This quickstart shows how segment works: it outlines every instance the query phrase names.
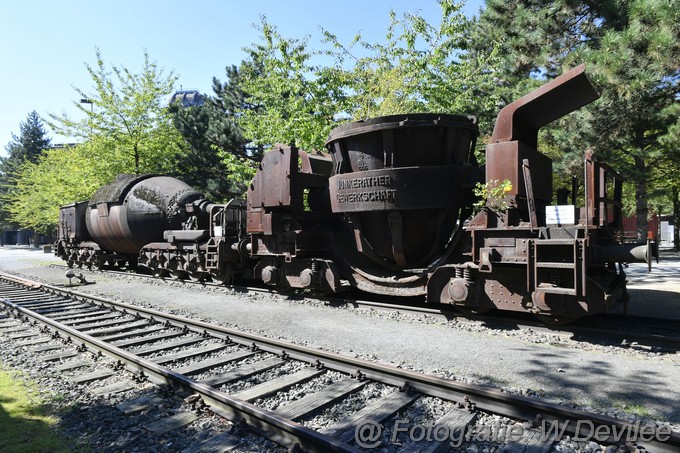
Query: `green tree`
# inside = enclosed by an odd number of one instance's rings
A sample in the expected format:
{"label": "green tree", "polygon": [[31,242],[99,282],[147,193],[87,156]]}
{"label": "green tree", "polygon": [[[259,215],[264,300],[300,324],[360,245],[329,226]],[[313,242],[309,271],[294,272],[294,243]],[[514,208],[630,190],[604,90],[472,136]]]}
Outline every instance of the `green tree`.
{"label": "green tree", "polygon": [[8,207],[13,220],[24,228],[29,228],[41,233],[51,233],[58,222],[60,206],[73,202],[87,199],[101,186],[110,182],[121,170],[114,165],[109,165],[107,161],[108,155],[95,139],[73,146],[46,150],[35,163],[27,161],[20,168],[16,187]]}
{"label": "green tree", "polygon": [[421,15],[408,13],[399,19],[393,12],[384,43],[368,43],[358,34],[351,43],[344,45],[330,32],[324,31],[325,48],[318,50],[308,48],[309,36],[302,39],[285,38],[263,18],[260,28],[262,41],[247,48],[250,58],[240,71],[240,86],[247,95],[248,106],[239,110],[239,122],[248,138],[259,144],[270,145],[275,143],[294,144],[304,149],[321,148],[332,128],[342,121],[390,114],[432,111],[444,113],[482,113],[483,118],[495,106],[493,65],[489,62],[495,58],[494,48],[487,52],[469,53],[466,44],[470,23],[461,12],[461,4],[450,0],[440,0],[442,15],[439,25],[430,25]]}
{"label": "green tree", "polygon": [[308,49],[308,36],[302,40],[282,37],[276,27],[269,24],[263,16],[259,29],[262,41],[248,48],[249,58],[239,69],[238,89],[247,94],[247,103],[238,104],[239,99],[227,99],[228,103],[234,101],[238,108],[237,114],[245,135],[249,141],[258,146],[269,146],[276,143],[293,144],[304,149],[321,149],[329,131],[336,124],[335,115],[342,111],[341,102],[344,95],[339,78],[326,77],[327,72],[324,67],[312,61],[315,56],[319,56],[321,52]]}
{"label": "green tree", "polygon": [[[243,159],[261,161],[263,147],[249,146],[237,121],[237,110],[249,108],[247,95],[241,87],[239,72],[237,66],[226,66],[227,79],[224,83],[213,77],[213,96],[204,96],[204,104],[185,107],[178,103],[171,104],[168,108],[173,118],[173,122],[188,144],[188,152],[179,160],[180,177],[188,183],[201,190],[212,200],[221,200],[243,195],[241,184],[233,181],[234,162],[239,162]],[[222,156],[226,152],[236,159],[227,163]]]}
{"label": "green tree", "polygon": [[248,70],[251,74],[261,74],[263,68],[253,67],[254,63],[247,61],[241,61],[241,70],[235,65],[225,67],[226,77],[224,84],[217,78],[213,76],[212,85],[214,96],[210,98],[210,102],[219,110],[229,117],[236,117],[238,113],[244,110],[252,110],[257,108],[250,102],[248,93],[244,91],[242,72],[245,68],[251,66]]}
{"label": "green tree", "polygon": [[50,231],[58,222],[58,206],[89,198],[96,189],[110,182],[118,173],[171,173],[182,151],[183,139],[172,123],[166,108],[162,104],[172,91],[175,77],[172,73],[165,76],[145,51],[142,71],[138,74],[114,66],[108,71],[98,49],[96,67],[85,65],[95,86],[91,92],[75,88],[79,97],[93,103],[86,108],[79,101],[73,102],[86,119],[76,121],[65,115],[51,115],[51,126],[60,134],[83,141],[76,146],[51,149],[35,162],[27,161],[16,170],[17,187],[8,203],[12,219],[24,227],[31,227],[43,232]]}
{"label": "green tree", "polygon": [[28,115],[25,122],[20,122],[20,133],[18,137],[12,133],[12,141],[7,144],[5,148],[8,154],[8,158],[3,158],[2,162],[8,162],[13,160],[22,162],[28,160],[34,163],[42,153],[42,151],[49,148],[51,143],[40,117],[36,111],[32,111]]}
{"label": "green tree", "polygon": [[602,96],[599,101],[545,129],[540,139],[542,143],[563,151],[561,156],[555,156],[557,167],[563,174],[578,169],[585,148],[592,148],[597,156],[608,161],[635,185],[635,203],[628,208],[637,213],[639,236],[646,236],[649,196],[668,186],[668,180],[655,180],[652,167],[667,165],[666,153],[660,141],[674,120],[666,108],[678,100],[678,68],[680,39],[678,26],[680,5],[678,1],[635,0],[592,2],[529,0],[510,2],[489,0],[472,35],[475,49],[487,49],[490,42],[499,43],[501,49],[498,65],[499,91],[504,101],[508,102],[540,83],[581,62],[587,62],[588,71]]}
{"label": "green tree", "polygon": [[336,68],[350,61],[354,64],[343,75],[347,96],[345,108],[354,120],[397,113],[434,112],[478,115],[482,121],[482,130],[488,129],[490,116],[498,101],[495,92],[494,62],[497,58],[497,51],[493,45],[483,51],[472,53],[468,37],[473,23],[462,12],[463,3],[447,0],[440,0],[441,16],[438,24],[430,24],[418,13],[406,13],[399,19],[392,10],[384,43],[371,43],[364,41],[359,34],[349,46],[344,46],[330,32],[325,32],[325,39],[334,45],[336,65],[327,69],[332,75]]}
{"label": "green tree", "polygon": [[195,105],[187,108],[177,103],[168,106],[175,126],[181,133],[188,145],[188,153],[179,160],[180,177],[193,186],[202,190],[213,200],[222,200],[243,195],[245,188],[244,180],[252,171],[251,162],[260,163],[264,150],[264,145],[247,141],[240,125],[239,118],[246,111],[258,110],[258,106],[249,103],[250,96],[244,90],[244,80],[240,72],[246,68],[252,74],[261,74],[261,68],[254,67],[255,63],[243,61],[240,70],[236,65],[226,66],[226,79],[223,83],[217,78],[213,77],[213,96],[204,96],[205,102],[201,105]]}
{"label": "green tree", "polygon": [[126,68],[113,65],[108,70],[97,48],[95,67],[86,63],[86,68],[93,82],[94,88],[90,93],[75,87],[80,99],[72,104],[85,116],[83,120],[75,120],[64,114],[58,115],[50,114],[50,126],[59,134],[81,140],[89,140],[96,136],[99,144],[109,151],[110,157],[131,173],[167,173],[172,171],[176,156],[181,153],[182,138],[172,123],[169,113],[163,104],[172,91],[177,78],[172,71],[168,74],[149,58],[148,52],[144,52],[144,62],[140,73],[134,73]]}
{"label": "green tree", "polygon": [[251,159],[243,157],[239,157],[228,151],[217,149],[218,155],[222,161],[227,170],[225,175],[227,180],[230,185],[230,192],[234,198],[245,198],[247,190],[256,173],[259,163]]}
{"label": "green tree", "polygon": [[680,251],[680,176],[680,135],[680,101],[677,101],[667,108],[667,114],[675,118],[675,123],[670,126],[666,134],[660,138],[660,141],[667,151],[667,155],[668,164],[660,167],[655,167],[661,179],[669,182],[666,192],[669,202],[666,206],[670,206],[675,227],[673,240],[674,246],[674,250]]}
{"label": "green tree", "polygon": [[16,223],[9,222],[10,214],[7,208],[7,203],[16,187],[16,172],[24,162],[36,162],[40,155],[52,145],[42,121],[36,111],[32,111],[27,117],[26,121],[20,123],[20,133],[18,137],[12,133],[12,141],[6,145],[7,157],[0,159],[0,202],[0,228],[9,228],[16,227]]}
{"label": "green tree", "polygon": [[[213,89],[214,95],[208,99],[217,109],[225,115],[230,125],[235,120],[242,146],[237,149],[230,151],[237,157],[260,162],[264,152],[264,146],[260,143],[249,142],[244,133],[240,124],[239,118],[243,116],[243,111],[257,111],[262,107],[252,103],[249,94],[244,90],[245,82],[244,72],[249,72],[251,79],[254,75],[261,76],[263,70],[252,61],[242,61],[240,67],[233,65],[226,67],[226,79],[224,83],[213,76]],[[221,149],[229,149],[226,145],[217,143]]]}
{"label": "green tree", "polygon": [[186,142],[187,152],[178,159],[178,167],[176,173],[178,177],[195,188],[202,191],[209,199],[216,200],[227,198],[231,195],[230,186],[225,177],[227,169],[214,147],[231,150],[233,154],[242,154],[238,152],[244,147],[243,139],[233,117],[229,117],[215,107],[212,103],[207,102],[202,105],[188,106],[182,106],[179,102],[167,106],[173,118],[173,123]]}
{"label": "green tree", "polygon": [[609,29],[604,33],[599,47],[585,56],[594,64],[594,74],[602,87],[602,100],[596,107],[591,139],[596,145],[601,155],[616,163],[621,172],[635,183],[635,211],[637,218],[639,239],[647,237],[649,203],[655,192],[668,193],[668,187],[678,182],[677,173],[671,176],[675,181],[668,181],[658,170],[671,164],[670,148],[663,143],[663,138],[668,136],[670,127],[678,122],[678,110],[671,107],[677,105],[680,94],[680,27],[680,1],[663,2],[651,0],[637,0],[629,2],[628,11],[628,21],[624,29],[618,30]]}

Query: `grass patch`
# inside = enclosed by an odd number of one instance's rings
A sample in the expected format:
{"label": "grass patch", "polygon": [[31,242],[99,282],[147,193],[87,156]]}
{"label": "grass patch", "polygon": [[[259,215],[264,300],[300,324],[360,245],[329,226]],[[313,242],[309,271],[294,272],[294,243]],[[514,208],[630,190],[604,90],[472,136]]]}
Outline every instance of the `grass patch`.
{"label": "grass patch", "polygon": [[641,405],[637,404],[629,405],[623,402],[615,402],[614,407],[624,411],[629,414],[639,417],[652,418],[652,413],[645,407]]}
{"label": "grass patch", "polygon": [[41,399],[37,388],[32,384],[24,380],[19,372],[8,370],[0,366],[0,452],[16,453],[67,452],[73,451],[65,445],[69,444],[60,436],[52,430],[56,420],[50,413],[50,403]]}

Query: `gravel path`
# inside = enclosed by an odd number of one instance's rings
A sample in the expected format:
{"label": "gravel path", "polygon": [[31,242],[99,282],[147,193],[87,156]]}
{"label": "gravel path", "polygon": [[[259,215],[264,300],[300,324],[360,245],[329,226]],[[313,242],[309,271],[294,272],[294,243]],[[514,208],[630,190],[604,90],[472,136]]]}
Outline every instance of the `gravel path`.
{"label": "gravel path", "polygon": [[[485,384],[523,394],[590,408],[616,416],[631,418],[631,414],[678,424],[680,417],[680,355],[655,353],[575,341],[567,338],[529,331],[496,330],[468,323],[447,322],[424,315],[417,316],[350,308],[333,308],[317,301],[295,300],[278,295],[239,294],[228,289],[205,288],[201,291],[178,282],[150,281],[134,277],[107,276],[100,273],[83,271],[87,278],[97,283],[77,288],[82,291],[178,312],[263,334],[325,349],[457,379]],[[631,281],[631,313],[654,313],[661,307],[672,316],[680,319],[680,256],[667,256],[649,275],[644,265],[631,265],[627,272]],[[0,269],[55,284],[65,284],[64,270],[49,265],[60,262],[38,250],[0,248]]]}

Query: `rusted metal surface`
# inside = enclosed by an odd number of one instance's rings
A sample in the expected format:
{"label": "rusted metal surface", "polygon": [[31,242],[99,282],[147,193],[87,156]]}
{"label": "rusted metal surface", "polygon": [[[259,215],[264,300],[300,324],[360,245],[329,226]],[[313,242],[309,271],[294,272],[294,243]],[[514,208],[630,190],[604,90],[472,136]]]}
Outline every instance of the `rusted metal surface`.
{"label": "rusted metal surface", "polygon": [[72,241],[86,241],[91,239],[85,221],[85,212],[87,208],[87,202],[78,202],[60,208],[58,230],[58,237],[65,240]]}
{"label": "rusted metal surface", "polygon": [[529,213],[530,225],[532,232],[538,228],[538,221],[537,217],[535,201],[533,193],[532,179],[530,167],[528,159],[524,159],[522,164],[525,187],[527,202],[527,208]]}
{"label": "rusted metal surface", "polygon": [[552,175],[552,160],[534,149],[519,141],[492,143],[486,146],[486,182],[501,182],[507,179],[511,184],[511,188],[507,194],[510,202],[521,206],[522,200],[526,200],[526,186],[524,179],[522,163],[526,159],[534,177],[532,181],[533,194],[538,208],[549,204],[552,199],[553,180]]}
{"label": "rusted metal surface", "polygon": [[[352,231],[351,240],[338,246],[346,253],[345,258],[353,268],[362,267],[364,274],[377,275],[370,268],[406,269],[425,266],[443,254],[443,246],[455,231],[460,211],[471,203],[471,189],[474,170],[471,155],[478,132],[475,119],[452,115],[415,114],[389,116],[347,124],[331,131],[327,146],[333,157],[334,174],[329,181],[331,209],[335,214],[348,214],[343,219],[347,228]],[[370,263],[367,267],[358,262],[366,258]]]}
{"label": "rusted metal surface", "polygon": [[584,164],[585,168],[586,202],[586,215],[585,222],[586,226],[605,227],[617,229],[622,229],[622,196],[623,178],[607,165],[597,160],[593,155],[592,150],[586,150]]}
{"label": "rusted metal surface", "polygon": [[[336,175],[330,178],[329,184],[331,204],[333,213],[437,209],[441,208],[458,207],[464,204],[464,197],[465,186],[460,183],[469,179],[469,168],[462,166],[420,166],[391,169],[380,169]],[[425,192],[428,197],[422,197]]]}
{"label": "rusted metal surface", "polygon": [[[331,163],[328,156],[321,154],[311,155],[295,147],[281,146],[266,153],[260,165],[260,169],[256,174],[248,190],[247,198],[249,212],[264,208],[287,208],[302,213],[305,209],[305,190],[327,187]],[[257,232],[260,225],[254,224],[247,229],[250,233],[254,227]]]}
{"label": "rusted metal surface", "polygon": [[87,226],[92,238],[107,250],[118,253],[136,255],[145,244],[163,239],[164,230],[181,229],[189,216],[186,211],[186,205],[203,198],[201,194],[175,178],[149,175],[141,176],[122,175],[111,184],[99,190],[90,201],[86,216]]}
{"label": "rusted metal surface", "polygon": [[331,158],[323,153],[309,154],[294,147],[280,146],[266,153],[248,191],[246,232],[250,234],[249,250],[250,258],[257,260],[253,270],[254,276],[267,284],[287,288],[314,288],[323,290],[339,291],[341,286],[339,274],[333,262],[328,259],[333,227],[328,200],[328,181],[331,171]]}
{"label": "rusted metal surface", "polygon": [[[553,207],[551,211],[563,213],[572,220],[557,225],[547,224],[546,212],[553,199],[552,161],[536,149],[539,128],[597,98],[582,65],[568,72],[507,106],[499,113],[491,142],[486,149],[486,181],[491,182],[508,180],[512,187],[504,201],[509,207],[505,210],[489,205],[469,223],[472,259],[466,267],[466,275],[462,275],[459,265],[439,271],[428,286],[428,300],[447,302],[477,309],[491,306],[505,310],[530,311],[542,316],[549,322],[569,321],[587,314],[605,312],[618,302],[626,302],[625,274],[612,263],[641,260],[647,249],[616,244],[614,230],[620,226],[621,210],[621,180],[619,175],[587,152],[585,162],[584,207],[572,206]],[[571,200],[579,199],[575,183],[572,187]],[[566,200],[568,193],[563,193],[559,199]]]}
{"label": "rusted metal surface", "polygon": [[88,202],[77,202],[60,208],[58,230],[58,236],[54,250],[55,255],[68,262],[72,262],[76,260],[80,252],[80,247],[82,243],[91,241],[91,237],[87,228],[86,221],[86,211],[88,206]]}
{"label": "rusted metal surface", "polygon": [[542,127],[571,112],[595,100],[599,97],[585,74],[585,65],[580,65],[549,82],[537,89],[504,107],[497,117],[491,143],[514,141],[520,141],[531,147],[536,149],[538,130]]}

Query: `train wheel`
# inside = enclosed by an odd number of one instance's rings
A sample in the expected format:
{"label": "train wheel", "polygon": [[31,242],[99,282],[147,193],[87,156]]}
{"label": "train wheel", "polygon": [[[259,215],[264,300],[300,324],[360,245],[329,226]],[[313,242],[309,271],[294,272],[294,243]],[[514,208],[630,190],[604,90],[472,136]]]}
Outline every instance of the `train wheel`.
{"label": "train wheel", "polygon": [[173,280],[183,280],[189,278],[188,273],[185,269],[184,260],[180,257],[174,257],[168,262],[167,267],[169,274]]}
{"label": "train wheel", "polygon": [[151,268],[151,271],[154,276],[154,277],[161,278],[168,276],[168,270],[164,268],[156,266],[155,266]]}
{"label": "train wheel", "polygon": [[188,276],[186,272],[181,270],[170,270],[169,273],[172,279],[177,280],[185,280],[189,277]]}
{"label": "train wheel", "polygon": [[536,318],[537,318],[542,322],[547,325],[551,325],[556,326],[570,324],[580,318],[576,316],[561,316],[549,314],[534,314]]}
{"label": "train wheel", "polygon": [[208,279],[209,275],[207,272],[203,272],[197,271],[198,272],[193,272],[189,273],[190,280],[196,282],[202,282]]}
{"label": "train wheel", "polygon": [[211,273],[210,276],[212,280],[216,283],[223,285],[231,284],[233,281],[233,273],[226,270],[218,273]]}
{"label": "train wheel", "polygon": [[232,266],[225,264],[223,269],[212,272],[210,274],[211,279],[216,283],[224,285],[232,284],[234,279],[234,270]]}

